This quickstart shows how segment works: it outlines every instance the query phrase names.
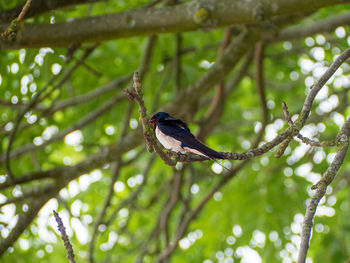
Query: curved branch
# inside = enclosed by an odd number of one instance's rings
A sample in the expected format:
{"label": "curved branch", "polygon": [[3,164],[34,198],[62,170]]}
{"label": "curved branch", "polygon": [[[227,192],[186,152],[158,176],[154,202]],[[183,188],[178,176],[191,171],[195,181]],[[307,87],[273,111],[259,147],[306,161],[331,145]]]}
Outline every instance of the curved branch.
{"label": "curved branch", "polygon": [[[312,105],[313,101],[318,93],[345,60],[350,57],[350,47],[338,57],[316,83],[312,88],[308,94],[303,105],[303,107],[298,117],[293,126],[288,128],[275,137],[273,140],[264,144],[260,147],[251,150],[246,152],[240,153],[222,152],[226,160],[244,160],[252,158],[263,154],[272,149],[278,145],[280,145],[280,148],[277,153],[277,157],[281,156],[291,139],[298,134],[301,129],[304,125],[309,115]],[[165,160],[167,164],[174,165],[178,162],[188,162],[210,160],[204,156],[194,155],[180,155],[161,151],[161,155],[157,150],[157,152],[163,160]],[[144,115],[140,117],[146,122]],[[140,99],[144,108],[142,98],[140,98]],[[167,160],[173,160],[173,162],[167,162]],[[260,98],[263,103],[264,98]],[[163,158],[164,153],[167,158]]]}
{"label": "curved branch", "polygon": [[292,138],[297,135],[304,125],[310,113],[313,102],[315,98],[318,93],[341,65],[342,63],[350,57],[350,47],[338,57],[335,60],[327,70],[316,83],[312,86],[310,91],[307,96],[303,105],[302,111],[300,112],[298,117],[294,124],[296,124],[292,127],[292,135],[286,138],[277,151],[276,156],[277,158],[281,156],[284,152]]}
{"label": "curved branch", "polygon": [[[323,7],[339,4],[343,4],[349,2],[349,0],[318,0],[320,1],[308,0],[303,1],[295,0],[277,0],[272,3],[266,1],[258,0],[247,1],[243,0],[234,1],[228,0],[208,1],[202,0],[158,9],[153,8],[147,10],[141,9],[114,14],[84,18],[77,19],[73,21],[53,24],[25,24],[21,33],[21,37],[13,43],[6,41],[0,41],[0,48],[23,48],[49,46],[67,46],[73,43],[92,42],[145,35],[154,34],[191,31],[202,28],[213,28],[236,24],[253,24],[259,22],[259,18],[255,15],[262,12],[265,18],[272,18],[276,16],[289,15],[302,12],[313,11]],[[4,31],[8,26],[8,24],[0,24],[0,31]]]}

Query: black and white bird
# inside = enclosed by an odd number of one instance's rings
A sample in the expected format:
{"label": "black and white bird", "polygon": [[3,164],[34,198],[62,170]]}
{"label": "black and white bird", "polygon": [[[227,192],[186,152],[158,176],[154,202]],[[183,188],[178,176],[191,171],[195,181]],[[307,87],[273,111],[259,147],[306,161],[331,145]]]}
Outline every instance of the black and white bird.
{"label": "black and white bird", "polygon": [[[215,159],[225,159],[223,154],[212,149],[205,145],[201,142],[195,138],[195,137],[191,132],[186,123],[179,119],[177,119],[164,112],[159,112],[152,116],[150,121],[154,128],[156,137],[161,144],[167,149],[171,150],[178,153],[184,153],[188,152],[203,156],[215,161]],[[227,169],[226,167],[223,168]]]}

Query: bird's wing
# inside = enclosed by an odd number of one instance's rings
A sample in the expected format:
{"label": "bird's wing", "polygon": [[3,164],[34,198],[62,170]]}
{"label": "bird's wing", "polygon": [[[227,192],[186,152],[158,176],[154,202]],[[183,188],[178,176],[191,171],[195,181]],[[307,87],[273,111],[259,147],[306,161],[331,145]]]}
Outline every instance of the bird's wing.
{"label": "bird's wing", "polygon": [[182,147],[184,148],[188,148],[196,150],[205,155],[211,158],[221,159],[224,157],[220,153],[208,147],[196,139],[194,135],[191,133],[186,124],[185,123],[185,127],[180,126],[175,123],[172,123],[169,121],[162,122],[164,121],[157,123],[158,128],[166,135],[170,136],[182,142]]}
{"label": "bird's wing", "polygon": [[185,123],[179,120],[175,119],[173,120],[165,120],[159,121],[157,122],[157,126],[160,130],[162,132],[166,135],[170,136],[178,140],[183,141],[182,137],[183,138],[188,137],[194,137]]}
{"label": "bird's wing", "polygon": [[188,127],[186,123],[179,119],[174,118],[170,116],[169,116],[164,119],[164,122],[169,125],[179,126],[181,128],[186,130],[190,133],[191,133],[189,128]]}

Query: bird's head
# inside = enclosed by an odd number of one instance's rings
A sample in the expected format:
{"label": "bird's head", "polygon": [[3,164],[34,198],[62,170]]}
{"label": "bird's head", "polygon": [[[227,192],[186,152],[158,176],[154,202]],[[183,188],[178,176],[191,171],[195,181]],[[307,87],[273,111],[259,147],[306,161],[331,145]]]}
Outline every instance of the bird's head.
{"label": "bird's head", "polygon": [[167,119],[167,118],[171,116],[170,115],[164,112],[159,112],[155,114],[154,114],[150,120],[150,122],[154,128],[156,127],[156,123],[159,121]]}

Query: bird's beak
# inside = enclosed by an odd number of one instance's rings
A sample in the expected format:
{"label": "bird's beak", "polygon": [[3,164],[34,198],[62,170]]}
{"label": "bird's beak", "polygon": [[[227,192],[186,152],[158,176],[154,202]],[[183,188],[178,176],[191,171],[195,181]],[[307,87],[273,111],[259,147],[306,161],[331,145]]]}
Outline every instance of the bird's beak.
{"label": "bird's beak", "polygon": [[150,125],[151,123],[154,128],[156,125],[157,120],[155,118],[151,118],[149,121]]}

